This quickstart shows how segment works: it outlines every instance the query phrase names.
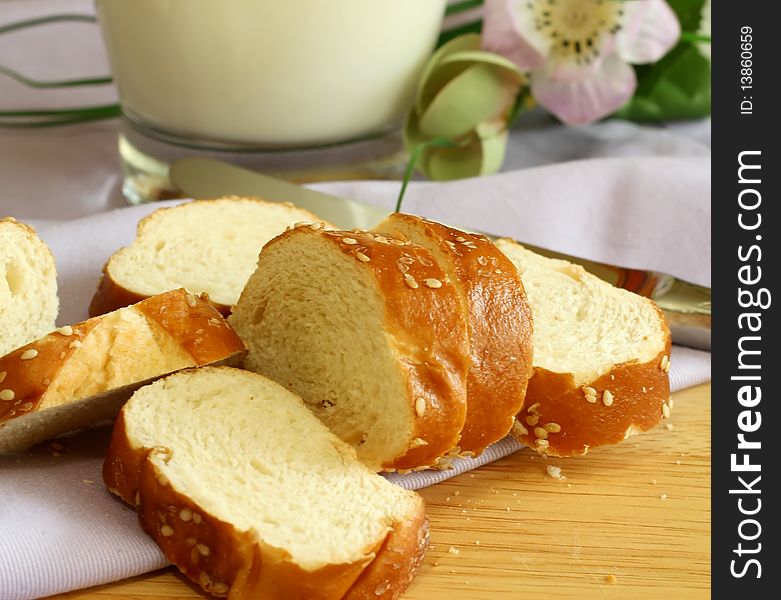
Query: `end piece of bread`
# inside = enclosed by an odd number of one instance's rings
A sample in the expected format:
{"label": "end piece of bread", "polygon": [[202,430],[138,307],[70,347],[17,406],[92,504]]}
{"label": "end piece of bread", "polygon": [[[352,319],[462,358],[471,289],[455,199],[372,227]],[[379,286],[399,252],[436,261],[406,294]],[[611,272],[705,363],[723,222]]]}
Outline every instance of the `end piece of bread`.
{"label": "end piece of bread", "polygon": [[139,222],[136,238],[131,245],[114,252],[104,267],[102,277],[89,309],[90,316],[99,315],[173,289],[184,288],[198,295],[206,293],[210,301],[226,316],[236,302],[247,280],[254,270],[258,254],[264,244],[296,222],[313,222],[321,220],[311,213],[287,203],[277,203],[249,197],[229,196],[212,200],[200,200],[154,211]]}
{"label": "end piece of bread", "polygon": [[210,594],[235,598],[263,598],[267,600],[320,599],[398,598],[414,576],[428,544],[428,526],[421,497],[396,486],[359,464],[354,449],[341,441],[313,416],[298,396],[258,374],[226,367],[206,367],[173,374],[137,391],[120,412],[102,472],[108,489],[137,508],[142,526],[177,567]]}
{"label": "end piece of bread", "polygon": [[453,284],[428,250],[409,242],[369,233],[325,230],[319,225],[296,227],[267,243],[260,255],[257,267],[228,320],[249,347],[244,367],[267,376],[301,396],[313,412],[342,439],[357,449],[358,457],[373,470],[403,470],[431,466],[457,444],[466,413],[466,382],[469,354],[465,312]]}
{"label": "end piece of bread", "polygon": [[61,434],[111,419],[134,390],[153,379],[180,369],[225,361],[232,364],[240,362],[245,352],[244,345],[217,310],[208,303],[183,290],[175,290],[72,326],[65,326],[0,358],[0,455],[21,450]]}
{"label": "end piece of bread", "polygon": [[59,307],[57,292],[57,276],[54,258],[45,243],[39,239],[34,229],[8,216],[0,220],[0,356],[53,330]]}
{"label": "end piece of bread", "polygon": [[497,245],[516,265],[523,281],[532,310],[535,328],[534,349],[534,373],[528,385],[525,408],[518,416],[512,432],[519,440],[545,454],[556,456],[582,455],[594,447],[617,443],[635,434],[652,428],[665,416],[669,416],[669,360],[671,345],[670,333],[663,314],[653,302],[646,298],[613,286],[569,262],[543,257],[510,240],[498,240]]}
{"label": "end piece of bread", "polygon": [[523,405],[527,384],[532,372],[532,316],[521,280],[513,263],[484,236],[468,233],[412,215],[394,213],[376,227],[376,231],[385,231],[427,248],[435,257],[453,283],[467,311],[471,360],[467,383],[467,414],[459,443],[460,453],[480,454],[488,445],[506,436]]}

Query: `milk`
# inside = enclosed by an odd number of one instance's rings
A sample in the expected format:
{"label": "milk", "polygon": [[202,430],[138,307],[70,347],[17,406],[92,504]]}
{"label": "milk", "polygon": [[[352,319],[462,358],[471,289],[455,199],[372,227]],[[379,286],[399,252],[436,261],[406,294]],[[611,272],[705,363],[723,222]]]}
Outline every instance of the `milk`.
{"label": "milk", "polygon": [[301,147],[344,141],[384,131],[398,123],[411,105],[417,81],[437,39],[446,0],[96,0],[97,10],[123,109],[130,119],[180,137],[207,142],[264,147]]}

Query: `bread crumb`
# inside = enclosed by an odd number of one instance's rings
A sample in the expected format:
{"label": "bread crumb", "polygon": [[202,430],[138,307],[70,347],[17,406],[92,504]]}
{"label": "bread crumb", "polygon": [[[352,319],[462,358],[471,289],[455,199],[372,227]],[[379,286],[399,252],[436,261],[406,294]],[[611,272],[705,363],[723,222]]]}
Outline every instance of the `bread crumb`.
{"label": "bread crumb", "polygon": [[94,481],[89,479],[83,479],[82,482],[88,484],[94,484]]}
{"label": "bread crumb", "polygon": [[453,546],[451,546],[448,551],[448,553],[452,555],[457,556],[460,554],[460,550],[457,548]]}
{"label": "bread crumb", "polygon": [[557,480],[562,480],[567,478],[562,474],[560,467],[552,465],[548,465],[546,468],[548,476]]}
{"label": "bread crumb", "polygon": [[455,490],[453,494],[456,496],[460,495],[460,490]]}
{"label": "bread crumb", "polygon": [[651,485],[655,485],[657,484],[657,480],[656,479],[652,479],[650,482]]}
{"label": "bread crumb", "polygon": [[605,581],[609,584],[615,584],[617,581],[616,575],[610,574],[605,577]]}
{"label": "bread crumb", "polygon": [[667,423],[666,422],[665,427],[668,431],[672,431],[674,428],[673,424],[671,423]]}
{"label": "bread crumb", "polygon": [[660,499],[665,500],[667,499],[668,495],[666,494],[661,494],[660,497]]}

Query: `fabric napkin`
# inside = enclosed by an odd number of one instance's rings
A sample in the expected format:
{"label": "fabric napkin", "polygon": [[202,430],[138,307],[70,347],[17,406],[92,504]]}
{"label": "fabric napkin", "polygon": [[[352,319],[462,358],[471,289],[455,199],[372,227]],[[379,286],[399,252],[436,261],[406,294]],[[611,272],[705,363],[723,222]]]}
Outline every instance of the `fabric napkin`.
{"label": "fabric napkin", "polygon": [[[668,271],[706,286],[710,281],[709,174],[705,161],[672,159],[604,159],[529,169],[473,180],[444,184],[412,183],[404,210],[498,234],[509,235],[539,245],[594,259]],[[64,451],[54,453],[45,445],[15,456],[0,458],[0,600],[23,600],[114,581],[162,567],[167,563],[155,544],[141,531],[134,512],[106,492],[99,472],[110,429],[106,426],[63,439]],[[176,203],[168,202],[116,210],[66,222],[32,222],[54,253],[58,265],[61,306],[59,325],[83,320],[103,264],[112,251],[132,241],[137,221],[151,210]],[[394,483],[414,489],[431,485],[521,449],[520,444],[507,438],[488,449],[480,458],[456,461],[454,470],[388,476]],[[675,346],[672,357],[671,384],[676,390],[710,379],[710,354]],[[399,184],[384,181],[320,184],[317,188],[392,208]]]}

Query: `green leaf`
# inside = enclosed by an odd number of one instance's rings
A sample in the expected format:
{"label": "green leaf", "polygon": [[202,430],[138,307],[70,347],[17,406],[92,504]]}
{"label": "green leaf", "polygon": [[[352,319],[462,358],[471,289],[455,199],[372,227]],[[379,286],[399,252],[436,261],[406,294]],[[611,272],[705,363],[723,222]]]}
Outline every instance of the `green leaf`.
{"label": "green leaf", "polygon": [[681,25],[681,29],[684,31],[696,32],[700,26],[703,10],[706,0],[668,0],[669,4],[677,15]]}
{"label": "green leaf", "polygon": [[656,64],[636,67],[638,86],[634,96],[615,116],[635,121],[655,121],[698,118],[709,115],[711,108],[711,71],[710,62],[690,43],[680,43],[673,50]]}

